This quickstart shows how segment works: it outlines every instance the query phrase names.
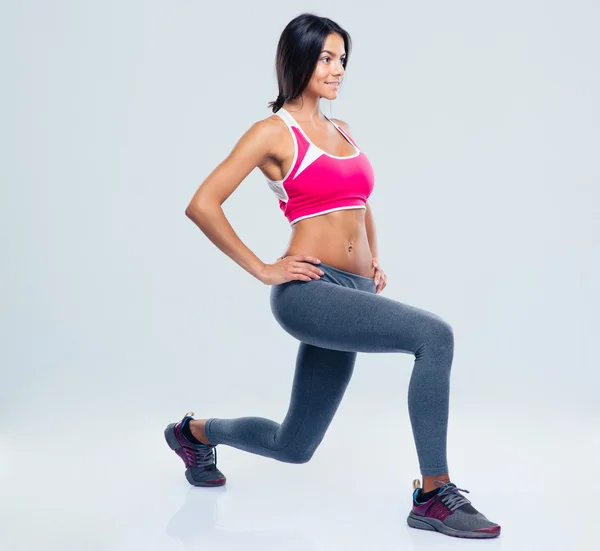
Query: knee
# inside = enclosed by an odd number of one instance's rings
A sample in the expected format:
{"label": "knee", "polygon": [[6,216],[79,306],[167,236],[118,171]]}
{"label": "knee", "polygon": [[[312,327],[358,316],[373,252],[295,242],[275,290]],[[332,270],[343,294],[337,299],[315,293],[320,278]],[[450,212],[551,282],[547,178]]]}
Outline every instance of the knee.
{"label": "knee", "polygon": [[287,447],[286,449],[282,450],[277,454],[276,459],[283,462],[297,464],[303,464],[308,462],[312,457],[314,453],[314,449],[307,448],[303,449],[299,448]]}
{"label": "knee", "polygon": [[425,333],[425,340],[423,350],[436,350],[440,352],[444,351],[452,354],[454,349],[454,334],[452,326],[447,322],[436,315],[430,323],[428,329]]}
{"label": "knee", "polygon": [[452,349],[454,345],[454,334],[452,326],[447,322],[443,319],[439,318],[435,325],[434,330],[435,340],[440,344]]}

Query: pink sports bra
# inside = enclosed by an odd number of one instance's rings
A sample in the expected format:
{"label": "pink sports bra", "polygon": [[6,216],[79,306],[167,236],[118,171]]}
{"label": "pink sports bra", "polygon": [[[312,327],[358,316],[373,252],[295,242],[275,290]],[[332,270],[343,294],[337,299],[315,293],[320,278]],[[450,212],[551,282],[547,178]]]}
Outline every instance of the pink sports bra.
{"label": "pink sports bra", "polygon": [[282,107],[277,113],[287,125],[292,135],[295,148],[294,158],[290,170],[283,180],[275,181],[267,179],[268,184],[279,200],[280,208],[292,226],[300,220],[339,210],[366,208],[366,202],[374,187],[374,175],[372,166],[366,156],[343,130],[330,119],[326,117],[335,127],[354,147],[356,151],[354,155],[343,157],[331,155],[316,147],[308,138],[294,118]]}

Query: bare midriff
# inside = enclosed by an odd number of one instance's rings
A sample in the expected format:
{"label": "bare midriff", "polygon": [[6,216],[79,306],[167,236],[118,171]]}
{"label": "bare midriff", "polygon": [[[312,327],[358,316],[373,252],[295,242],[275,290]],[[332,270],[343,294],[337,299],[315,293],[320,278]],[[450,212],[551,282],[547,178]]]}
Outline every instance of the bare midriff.
{"label": "bare midriff", "polygon": [[374,278],[374,269],[372,265],[372,257],[365,225],[365,208],[357,208],[337,211],[300,220],[292,226],[292,234],[287,248],[282,257],[305,254],[317,257],[322,262],[336,268],[368,278]]}

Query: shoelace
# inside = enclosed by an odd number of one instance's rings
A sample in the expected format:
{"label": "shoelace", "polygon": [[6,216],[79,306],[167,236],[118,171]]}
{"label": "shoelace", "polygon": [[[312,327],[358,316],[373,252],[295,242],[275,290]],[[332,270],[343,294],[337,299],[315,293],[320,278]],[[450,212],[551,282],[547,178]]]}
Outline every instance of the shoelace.
{"label": "shoelace", "polygon": [[[199,446],[195,446],[196,467],[203,467],[207,470],[216,470],[217,458],[216,448],[212,446]],[[214,468],[210,469],[211,465]]]}
{"label": "shoelace", "polygon": [[452,512],[464,505],[472,503],[468,499],[459,493],[460,492],[470,493],[468,490],[457,488],[454,483],[449,483],[444,485],[438,494],[443,502],[448,508]]}

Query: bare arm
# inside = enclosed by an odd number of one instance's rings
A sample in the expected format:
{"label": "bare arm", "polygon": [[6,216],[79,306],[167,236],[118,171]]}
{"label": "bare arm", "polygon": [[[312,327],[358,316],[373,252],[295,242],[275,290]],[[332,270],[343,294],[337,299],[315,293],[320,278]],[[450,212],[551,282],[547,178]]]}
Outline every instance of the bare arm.
{"label": "bare arm", "polygon": [[209,239],[212,243],[244,269],[259,280],[265,265],[240,239],[225,216],[222,205],[254,168],[260,165],[268,156],[274,142],[278,138],[280,126],[268,119],[256,123],[242,136],[227,158],[214,169],[197,190],[186,209],[185,213]]}

